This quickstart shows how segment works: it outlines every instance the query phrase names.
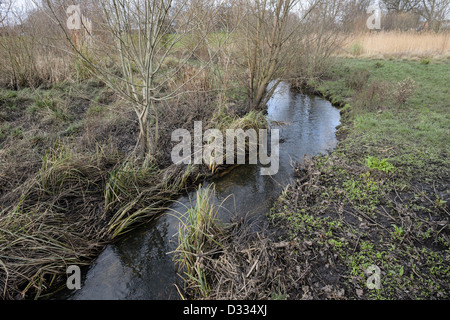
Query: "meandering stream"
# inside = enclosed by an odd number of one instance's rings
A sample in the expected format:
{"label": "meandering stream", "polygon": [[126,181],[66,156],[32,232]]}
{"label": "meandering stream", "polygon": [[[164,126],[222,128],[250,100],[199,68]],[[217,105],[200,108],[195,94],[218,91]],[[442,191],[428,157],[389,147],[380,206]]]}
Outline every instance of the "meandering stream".
{"label": "meandering stream", "polygon": [[[340,112],[331,103],[319,97],[304,95],[292,91],[287,83],[281,83],[269,102],[267,119],[271,127],[280,129],[280,170],[275,176],[262,176],[257,165],[242,165],[214,182],[216,193],[216,203],[222,203],[226,198],[221,211],[221,218],[226,220],[234,215],[248,215],[255,218],[264,218],[284,187],[288,184],[293,175],[292,161],[302,161],[305,154],[312,155],[326,153],[334,149],[337,143],[336,128],[340,123]],[[178,299],[179,295],[174,284],[179,282],[172,255],[168,254],[178,246],[176,237],[179,221],[175,215],[184,213],[191,204],[194,193],[179,198],[168,213],[130,233],[118,242],[108,245],[83,275],[81,290],[62,293],[60,299]]]}

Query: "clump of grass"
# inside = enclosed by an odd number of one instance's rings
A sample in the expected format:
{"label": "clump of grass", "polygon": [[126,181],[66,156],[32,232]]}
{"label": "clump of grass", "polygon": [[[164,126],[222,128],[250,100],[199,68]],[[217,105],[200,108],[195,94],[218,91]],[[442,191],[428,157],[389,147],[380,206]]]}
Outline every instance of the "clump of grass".
{"label": "clump of grass", "polygon": [[364,48],[363,45],[359,42],[355,42],[351,45],[350,50],[350,52],[355,56],[359,56],[364,52]]}
{"label": "clump of grass", "polygon": [[[293,265],[297,266],[295,271],[282,269],[280,265],[280,261],[276,259],[281,250],[292,250],[286,242],[273,244],[269,236],[265,235],[263,231],[254,233],[257,221],[250,222],[245,218],[229,224],[223,224],[217,218],[218,210],[221,205],[215,205],[212,201],[214,190],[210,187],[197,190],[196,202],[180,220],[178,247],[175,251],[174,259],[182,272],[182,276],[185,282],[185,294],[188,299],[226,299],[230,300],[263,299],[286,299],[284,284],[299,281],[298,272],[303,273],[303,260],[291,261]],[[290,256],[286,259],[290,261]]]}
{"label": "clump of grass", "polygon": [[239,129],[246,130],[251,129],[258,130],[266,127],[267,123],[266,119],[264,115],[261,111],[256,111],[252,110],[242,117],[236,116],[231,116],[224,112],[224,113],[215,114],[215,125],[219,130],[224,131],[227,129]]}
{"label": "clump of grass", "polygon": [[8,137],[16,138],[18,139],[22,139],[23,137],[23,129],[19,127],[11,127],[9,123],[7,123],[3,125],[0,125],[0,140],[5,139]]}
{"label": "clump of grass", "polygon": [[177,58],[173,56],[168,56],[170,57],[166,57],[166,58],[163,62],[163,66],[170,69],[173,69],[179,66],[180,64],[180,60]]}
{"label": "clump of grass", "polygon": [[112,215],[107,226],[107,233],[113,238],[121,235],[132,229],[130,228],[148,220],[164,210],[168,202],[185,187],[187,186],[188,182],[192,183],[196,181],[199,176],[195,175],[196,167],[190,165],[185,169],[179,166],[173,166],[163,170],[158,169],[155,164],[144,167],[139,166],[132,162],[128,162],[119,166],[110,173],[108,181],[105,188],[105,209],[107,213]]}
{"label": "clump of grass", "polygon": [[[261,111],[256,111],[252,110],[243,117],[235,116],[229,116],[226,112],[222,112],[215,114],[215,118],[214,120],[216,128],[222,131],[223,136],[226,136],[226,130],[235,130],[240,129],[246,132],[249,130],[254,130],[254,133],[258,133],[259,129],[265,128],[267,125],[267,121],[264,115]],[[217,172],[217,170],[225,166],[220,166],[214,161],[217,160],[213,157],[209,160],[208,166],[210,170],[213,174]],[[243,148],[245,150],[240,150],[237,152],[242,152],[247,155],[249,151],[250,143],[250,139],[246,139]],[[223,152],[223,159],[222,163],[225,163],[226,154],[227,153]]]}
{"label": "clump of grass", "polygon": [[57,280],[59,275],[65,272],[67,265],[72,264],[83,265],[95,254],[105,240],[99,234],[105,217],[98,205],[102,198],[101,188],[105,181],[108,163],[112,164],[118,159],[112,154],[107,154],[100,149],[97,154],[86,156],[74,155],[68,147],[54,147],[45,154],[42,166],[38,173],[9,195],[18,199],[13,205],[3,208],[0,213],[0,296],[4,299],[23,298],[33,296],[38,299]]}
{"label": "clump of grass", "polygon": [[350,73],[346,76],[346,81],[349,87],[354,90],[359,91],[361,91],[367,84],[370,77],[370,73],[367,69],[363,69],[361,70],[355,70]]}
{"label": "clump of grass", "polygon": [[45,113],[51,118],[55,120],[66,121],[70,120],[70,117],[67,111],[64,107],[60,101],[53,97],[49,94],[41,94],[37,93],[35,97],[34,105],[29,107],[28,110],[31,114],[32,113],[42,110],[44,114]]}
{"label": "clump of grass", "polygon": [[178,247],[175,252],[175,260],[179,268],[183,270],[184,278],[188,290],[197,292],[201,297],[206,298],[210,295],[211,288],[207,277],[206,264],[209,254],[217,253],[223,246],[216,240],[222,231],[217,219],[218,209],[211,201],[211,196],[214,192],[210,186],[203,188],[200,187],[197,193],[195,205],[188,210],[186,214],[187,221],[180,220],[178,235]]}
{"label": "clump of grass", "polygon": [[378,69],[378,68],[382,68],[384,65],[382,62],[378,61],[377,61],[374,66],[374,67]]}
{"label": "clump of grass", "polygon": [[148,221],[158,213],[166,209],[166,204],[184,187],[191,183],[195,183],[194,168],[174,166],[164,170],[159,169],[155,166],[143,167],[131,160],[121,165],[122,159],[116,149],[98,148],[95,153],[82,154],[67,145],[60,144],[53,147],[44,155],[40,169],[19,187],[8,193],[8,204],[0,210],[0,298],[6,299],[25,298],[40,298],[52,293],[55,285],[59,284],[65,274],[68,265],[75,264],[81,266],[89,263],[97,254],[105,244],[142,222]]}

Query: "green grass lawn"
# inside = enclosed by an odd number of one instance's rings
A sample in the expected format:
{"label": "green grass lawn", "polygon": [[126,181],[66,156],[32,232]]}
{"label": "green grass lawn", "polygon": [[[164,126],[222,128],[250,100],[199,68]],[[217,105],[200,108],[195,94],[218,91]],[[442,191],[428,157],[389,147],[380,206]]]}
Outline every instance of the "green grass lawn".
{"label": "green grass lawn", "polygon": [[[444,62],[425,65],[415,61],[380,61],[356,59],[342,59],[334,68],[331,79],[320,84],[320,91],[328,92],[337,99],[358,99],[358,93],[348,88],[346,78],[352,72],[366,70],[371,74],[363,91],[369,89],[371,83],[383,82],[388,87],[383,92],[382,102],[374,101],[375,107],[370,110],[363,108],[358,109],[358,101],[349,103],[352,121],[348,124],[352,137],[345,143],[350,146],[354,143],[362,145],[368,153],[375,153],[389,158],[403,169],[403,174],[428,181],[444,173],[438,168],[448,168],[450,163],[448,159],[448,147],[450,143],[450,90],[448,84],[450,77],[450,63]],[[395,91],[396,84],[409,77],[415,81],[415,90],[404,105],[399,106],[397,113],[391,91]],[[379,153],[379,149],[388,151]]]}

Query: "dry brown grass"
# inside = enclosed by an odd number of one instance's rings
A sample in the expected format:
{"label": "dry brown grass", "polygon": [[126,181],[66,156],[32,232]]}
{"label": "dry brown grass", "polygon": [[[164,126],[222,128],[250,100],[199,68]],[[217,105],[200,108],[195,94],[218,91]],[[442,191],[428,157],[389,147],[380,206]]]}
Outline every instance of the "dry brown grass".
{"label": "dry brown grass", "polygon": [[401,32],[393,31],[391,32],[363,33],[350,36],[345,43],[344,48],[345,55],[348,54],[366,57],[379,57],[383,58],[392,57],[410,58],[417,57],[422,57],[445,58],[450,57],[450,33],[440,33],[426,32],[420,33],[412,31],[410,32]]}
{"label": "dry brown grass", "polygon": [[0,74],[0,86],[16,89],[27,87],[37,88],[41,86],[48,87],[54,84],[67,80],[75,80],[78,75],[75,71],[74,60],[67,54],[54,50],[48,46],[41,45],[36,38],[16,35],[17,34],[0,34],[0,68],[2,71]]}

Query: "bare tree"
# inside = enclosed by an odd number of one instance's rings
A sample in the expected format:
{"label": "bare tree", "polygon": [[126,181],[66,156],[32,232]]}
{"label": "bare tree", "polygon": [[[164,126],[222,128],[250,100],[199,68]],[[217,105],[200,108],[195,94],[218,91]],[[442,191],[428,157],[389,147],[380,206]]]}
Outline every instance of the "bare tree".
{"label": "bare tree", "polygon": [[294,16],[294,10],[300,1],[294,0],[264,0],[248,1],[244,0],[241,2],[243,9],[249,14],[242,26],[241,35],[244,38],[240,40],[244,47],[245,53],[245,57],[248,73],[248,90],[250,103],[252,108],[257,108],[266,104],[271,95],[276,88],[277,84],[276,82],[267,93],[267,89],[271,80],[276,80],[281,81],[282,76],[285,71],[283,67],[287,55],[284,55],[284,50],[288,41],[298,29],[300,21],[313,9],[309,8],[306,12]]}
{"label": "bare tree", "polygon": [[327,0],[315,3],[310,1],[309,6],[316,4],[314,8],[304,20],[300,27],[290,41],[288,53],[292,56],[288,59],[289,63],[287,74],[299,87],[305,84],[310,80],[322,76],[328,69],[332,61],[331,57],[341,45],[344,40],[346,35],[337,31],[341,25],[340,22],[341,14],[346,7],[346,3],[340,0]]}
{"label": "bare tree", "polygon": [[5,21],[6,17],[7,17],[12,5],[12,1],[10,0],[0,0],[0,26]]}
{"label": "bare tree", "polygon": [[439,30],[443,22],[450,13],[450,0],[420,0],[420,4],[416,10],[427,22],[429,28],[435,31]]}
{"label": "bare tree", "polygon": [[399,13],[406,12],[410,12],[416,10],[420,4],[422,0],[382,0],[382,2],[388,11],[391,12]]}
{"label": "bare tree", "polygon": [[340,20],[342,27],[343,31],[350,32],[355,31],[360,32],[366,30],[367,10],[370,4],[371,4],[371,0],[340,0]]}
{"label": "bare tree", "polygon": [[49,86],[54,83],[67,79],[71,76],[71,68],[70,61],[59,52],[53,49],[47,40],[59,32],[57,27],[50,25],[47,16],[33,6],[28,1],[22,3],[22,6],[15,5],[7,6],[8,12],[6,18],[1,25],[0,48],[0,84],[6,86],[16,89],[27,87]]}
{"label": "bare tree", "polygon": [[[48,6],[57,22],[65,32],[66,38],[70,43],[75,54],[102,80],[133,106],[138,119],[140,131],[135,151],[140,151],[149,159],[155,156],[159,139],[159,120],[160,106],[163,102],[182,94],[184,85],[201,73],[201,69],[194,73],[190,78],[174,87],[172,81],[192,57],[199,46],[204,40],[207,30],[204,31],[202,38],[196,40],[193,36],[199,28],[198,21],[190,5],[191,1],[182,2],[173,0],[101,0],[95,2],[103,18],[97,20],[97,30],[92,37],[91,43],[81,47],[75,43],[65,24],[58,16],[58,9],[55,5],[55,0],[46,0]],[[176,57],[176,65],[166,69],[166,63],[167,59]],[[211,25],[205,19],[214,19],[214,15],[202,16],[204,28]],[[209,2],[211,7],[207,8],[207,2],[203,2],[203,9],[213,11],[214,2]],[[110,70],[113,65],[119,65],[121,70]],[[172,84],[169,91],[168,84]],[[82,28],[86,30],[84,23]]]}

